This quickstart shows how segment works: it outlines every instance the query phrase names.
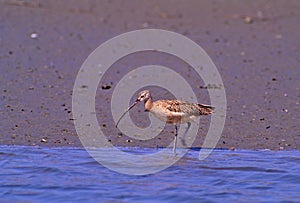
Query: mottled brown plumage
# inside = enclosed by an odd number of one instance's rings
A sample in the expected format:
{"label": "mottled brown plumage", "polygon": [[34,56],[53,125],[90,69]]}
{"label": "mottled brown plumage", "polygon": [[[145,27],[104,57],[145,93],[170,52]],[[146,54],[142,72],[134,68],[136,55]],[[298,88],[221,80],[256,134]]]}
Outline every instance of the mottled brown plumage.
{"label": "mottled brown plumage", "polygon": [[208,115],[213,113],[214,107],[202,104],[196,104],[178,100],[163,100],[153,101],[149,90],[145,90],[140,92],[137,99],[134,104],[131,105],[128,109],[121,117],[117,123],[117,126],[122,117],[132,108],[137,104],[144,101],[145,109],[153,114],[161,120],[167,123],[175,124],[175,130],[174,147],[173,149],[175,154],[176,152],[177,130],[176,124],[188,123],[188,130],[191,124],[190,121],[194,120],[198,116],[204,115]]}
{"label": "mottled brown plumage", "polygon": [[195,117],[203,115],[208,115],[212,113],[213,113],[214,108],[212,107],[207,105],[190,103],[185,101],[175,100],[162,100],[154,101],[153,103],[152,98],[150,92],[147,90],[144,91],[140,92],[137,102],[142,101],[146,102],[145,103],[145,108],[156,116],[163,121],[168,123],[177,124],[184,123],[192,121]]}

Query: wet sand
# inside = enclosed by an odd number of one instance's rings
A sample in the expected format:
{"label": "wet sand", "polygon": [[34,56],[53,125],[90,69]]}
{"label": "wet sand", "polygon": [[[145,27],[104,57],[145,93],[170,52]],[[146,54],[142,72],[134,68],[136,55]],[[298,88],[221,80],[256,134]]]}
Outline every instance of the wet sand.
{"label": "wet sand", "polygon": [[[77,73],[85,59],[94,49],[107,40],[122,33],[138,29],[151,28],[170,30],[185,35],[204,48],[216,65],[222,77],[226,91],[228,105],[226,123],[217,148],[267,149],[278,150],[300,148],[299,107],[300,93],[299,42],[300,30],[299,19],[300,1],[295,0],[253,1],[190,1],[186,3],[182,1],[86,1],[78,0],[70,2],[66,1],[22,1],[0,0],[0,7],[0,121],[0,144],[9,145],[70,146],[80,147],[81,143],[76,133],[72,118],[72,91]],[[191,77],[193,71],[176,58],[163,54],[149,52],[127,57],[117,62],[100,84],[97,93],[96,114],[103,131],[107,132],[107,138],[116,146],[165,147],[173,141],[172,126],[167,126],[163,133],[148,141],[133,140],[124,135],[120,135],[114,126],[109,109],[111,96],[116,84],[123,74],[135,67],[151,64],[154,60],[158,64],[173,68],[196,85],[196,92],[204,103],[209,103],[208,93],[201,80]],[[201,119],[200,131],[193,146],[200,147],[208,128],[210,117]],[[138,112],[143,110],[139,107],[132,112],[133,120],[141,126],[147,126],[146,115]],[[165,96],[163,90],[153,88],[155,98],[160,99]]]}

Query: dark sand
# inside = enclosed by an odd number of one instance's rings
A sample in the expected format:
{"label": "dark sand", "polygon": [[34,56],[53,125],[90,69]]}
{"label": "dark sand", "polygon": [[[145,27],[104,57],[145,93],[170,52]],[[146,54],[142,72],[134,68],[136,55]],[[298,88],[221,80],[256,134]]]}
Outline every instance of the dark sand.
{"label": "dark sand", "polygon": [[[88,55],[103,42],[125,32],[145,28],[154,28],[175,31],[188,37],[204,48],[216,65],[221,75],[226,89],[228,106],[227,118],[224,130],[217,147],[221,148],[268,149],[300,149],[299,109],[300,91],[299,45],[300,27],[300,1],[296,0],[213,1],[209,0],[199,1],[91,1],[84,0],[68,1],[29,1],[1,0],[0,7],[0,138],[0,144],[15,145],[66,146],[81,147],[72,119],[72,91],[77,72]],[[164,133],[149,141],[132,140],[132,142],[126,142],[129,138],[125,136],[119,136],[108,110],[110,97],[115,85],[126,71],[120,67],[136,67],[154,62],[173,68],[187,77],[193,74],[179,61],[163,54],[153,53],[145,53],[141,56],[131,56],[117,63],[108,77],[98,85],[96,111],[99,122],[113,144],[123,146],[145,146],[149,147],[164,146],[173,141],[172,126],[167,127]],[[201,129],[193,146],[198,147],[202,144],[210,119],[207,117],[202,119]],[[194,82],[199,85],[197,92],[204,103],[210,103],[206,89],[199,87],[204,84],[196,78]],[[134,120],[141,125],[148,124],[143,119],[145,115],[140,113]],[[158,100],[165,96],[160,89],[152,95]],[[134,116],[143,108],[139,107],[132,112]],[[101,85],[111,85],[111,89],[102,89]]]}

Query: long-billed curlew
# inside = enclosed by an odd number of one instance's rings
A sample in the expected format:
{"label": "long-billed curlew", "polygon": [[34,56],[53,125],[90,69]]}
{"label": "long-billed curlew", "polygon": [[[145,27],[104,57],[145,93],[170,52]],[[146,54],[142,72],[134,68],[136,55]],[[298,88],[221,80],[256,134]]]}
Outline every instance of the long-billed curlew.
{"label": "long-billed curlew", "polygon": [[173,150],[176,155],[176,148],[178,129],[176,124],[187,123],[188,125],[186,132],[189,128],[191,124],[190,122],[195,119],[195,117],[203,115],[208,115],[213,113],[214,107],[202,104],[196,104],[178,100],[163,100],[153,101],[149,90],[142,90],[138,95],[137,99],[123,114],[117,122],[116,127],[117,127],[120,121],[129,110],[139,103],[143,101],[145,106],[146,111],[149,111],[161,120],[167,123],[174,124],[175,126],[175,133]]}

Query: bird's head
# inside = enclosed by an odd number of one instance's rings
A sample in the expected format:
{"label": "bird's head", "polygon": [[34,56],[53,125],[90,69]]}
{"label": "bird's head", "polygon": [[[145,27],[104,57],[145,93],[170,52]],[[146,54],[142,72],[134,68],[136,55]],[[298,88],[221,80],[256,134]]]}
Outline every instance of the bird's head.
{"label": "bird's head", "polygon": [[137,102],[147,101],[151,96],[149,90],[145,90],[141,91],[138,95],[138,97],[136,101]]}

